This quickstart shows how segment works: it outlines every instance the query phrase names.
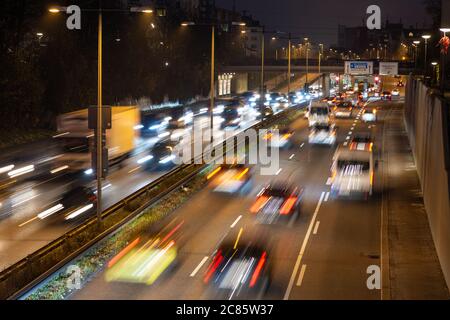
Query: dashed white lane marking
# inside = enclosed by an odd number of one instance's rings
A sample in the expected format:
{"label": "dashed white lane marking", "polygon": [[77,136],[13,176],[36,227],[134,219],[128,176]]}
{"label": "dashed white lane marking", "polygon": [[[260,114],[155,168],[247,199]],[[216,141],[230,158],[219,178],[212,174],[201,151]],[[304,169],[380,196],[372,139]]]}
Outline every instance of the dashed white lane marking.
{"label": "dashed white lane marking", "polygon": [[316,235],[317,234],[320,223],[320,221],[317,221],[314,228],[313,234]]}
{"label": "dashed white lane marking", "polygon": [[194,277],[201,268],[205,263],[208,259],[210,257],[206,256],[201,260],[201,262],[199,264],[190,275],[190,277]]}
{"label": "dashed white lane marking", "polygon": [[238,222],[239,222],[242,217],[242,215],[238,216],[237,219],[233,222],[234,223],[230,225],[230,228],[234,228]]}
{"label": "dashed white lane marking", "polygon": [[325,196],[324,201],[327,202],[329,198],[330,192],[327,192]]}
{"label": "dashed white lane marking", "polygon": [[352,133],[354,132],[350,131],[349,130],[348,135],[352,135]]}
{"label": "dashed white lane marking", "polygon": [[297,282],[297,286],[301,286],[302,284],[302,283],[306,269],[307,265],[305,264],[303,264],[301,270],[300,269],[300,274]]}
{"label": "dashed white lane marking", "polygon": [[332,184],[332,179],[330,176],[327,180],[326,185],[328,185],[328,186]]}
{"label": "dashed white lane marking", "polygon": [[283,169],[281,167],[276,173],[276,175],[279,175]]}
{"label": "dashed white lane marking", "polygon": [[300,148],[304,148],[302,147],[306,144],[304,143],[303,142],[300,146]]}
{"label": "dashed white lane marking", "polygon": [[349,145],[348,144],[347,140],[346,143],[345,141],[343,145],[345,146]]}
{"label": "dashed white lane marking", "polygon": [[347,135],[346,140],[349,140],[350,138],[350,136],[348,136]]}
{"label": "dashed white lane marking", "polygon": [[295,154],[292,154],[289,158],[289,160],[292,160],[295,156]]}
{"label": "dashed white lane marking", "polygon": [[129,174],[134,172],[140,169],[142,167],[140,166],[137,167],[127,172],[129,173]]}
{"label": "dashed white lane marking", "polygon": [[318,203],[308,228],[308,230],[303,241],[302,246],[298,255],[297,261],[296,262],[286,291],[283,300],[288,300],[291,291],[294,284],[296,275],[301,263],[301,261],[311,234],[315,221],[321,205],[325,194],[325,192],[322,192]]}

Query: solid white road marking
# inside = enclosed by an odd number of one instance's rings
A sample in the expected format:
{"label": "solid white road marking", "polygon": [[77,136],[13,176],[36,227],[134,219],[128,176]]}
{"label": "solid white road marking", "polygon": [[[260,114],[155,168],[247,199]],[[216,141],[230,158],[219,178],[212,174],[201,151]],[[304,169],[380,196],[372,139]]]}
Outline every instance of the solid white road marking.
{"label": "solid white road marking", "polygon": [[327,202],[329,198],[330,192],[327,192],[325,196],[324,201]]}
{"label": "solid white road marking", "polygon": [[310,236],[318,213],[324,197],[325,193],[326,192],[322,192],[318,203],[310,223],[306,234],[304,239],[293,271],[286,291],[283,300],[288,300],[291,291],[294,284],[296,275],[299,267]]}
{"label": "solid white road marking", "polygon": [[239,222],[242,217],[242,215],[240,215],[240,217],[239,215],[235,221],[234,221],[232,225],[230,225],[230,228],[234,228],[238,222]]}
{"label": "solid white road marking", "polygon": [[303,263],[301,270],[300,269],[300,274],[297,282],[297,286],[301,286],[304,276],[306,270],[306,266],[308,265],[304,264]]}
{"label": "solid white road marking", "polygon": [[190,277],[194,277],[204,264],[208,259],[210,257],[206,256],[201,260],[201,262],[199,264],[190,275]]}
{"label": "solid white road marking", "polygon": [[314,229],[313,234],[316,235],[317,234],[320,223],[320,221],[317,221]]}

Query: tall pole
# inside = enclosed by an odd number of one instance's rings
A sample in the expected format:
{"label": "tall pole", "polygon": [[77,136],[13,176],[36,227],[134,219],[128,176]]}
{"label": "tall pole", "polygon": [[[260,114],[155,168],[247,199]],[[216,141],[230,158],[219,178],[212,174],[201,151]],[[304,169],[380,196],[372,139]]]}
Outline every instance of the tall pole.
{"label": "tall pole", "polygon": [[428,47],[427,43],[428,39],[426,37],[425,40],[425,45],[424,60],[424,75],[426,75],[427,71],[427,47]]}
{"label": "tall pole", "polygon": [[102,138],[102,77],[102,12],[100,7],[98,19],[98,94],[97,117],[97,166],[96,170],[97,188],[97,218],[99,223],[101,222],[102,204],[102,181],[101,181],[103,173],[102,166],[102,151],[103,147]]}
{"label": "tall pole", "polygon": [[319,54],[318,67],[318,71],[320,75],[321,73],[321,58],[322,54],[321,49],[321,45],[319,45]]}
{"label": "tall pole", "polygon": [[288,86],[287,91],[289,95],[290,90],[291,80],[291,36],[289,33],[288,50]]}
{"label": "tall pole", "polygon": [[210,120],[211,134],[210,139],[211,145],[213,142],[213,123],[214,109],[215,87],[214,85],[215,81],[214,76],[215,78],[215,71],[214,73],[215,65],[214,67],[215,61],[215,27],[216,26],[212,25],[211,40],[211,73],[210,94]]}
{"label": "tall pole", "polygon": [[261,95],[260,99],[263,99],[264,93],[264,72],[265,54],[265,44],[264,27],[262,33],[261,53],[261,80],[260,95]]}
{"label": "tall pole", "polygon": [[309,52],[308,48],[309,50],[308,41],[306,44],[306,81],[305,81],[308,86],[308,82],[309,66]]}

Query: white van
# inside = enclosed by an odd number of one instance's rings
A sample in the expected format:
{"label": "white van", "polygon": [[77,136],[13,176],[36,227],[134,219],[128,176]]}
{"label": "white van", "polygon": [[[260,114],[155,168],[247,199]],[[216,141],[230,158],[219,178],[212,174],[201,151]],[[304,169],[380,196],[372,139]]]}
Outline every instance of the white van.
{"label": "white van", "polygon": [[310,106],[308,111],[308,115],[309,125],[311,127],[317,124],[329,124],[330,122],[330,117],[331,113],[330,108],[327,102],[313,102]]}
{"label": "white van", "polygon": [[331,195],[335,198],[344,197],[351,198],[362,197],[366,199],[373,193],[374,168],[375,166],[373,157],[372,146],[367,144],[366,148],[362,148],[358,143],[358,147],[340,148],[337,150],[333,158],[333,163],[331,169],[331,178],[332,182],[331,189]]}

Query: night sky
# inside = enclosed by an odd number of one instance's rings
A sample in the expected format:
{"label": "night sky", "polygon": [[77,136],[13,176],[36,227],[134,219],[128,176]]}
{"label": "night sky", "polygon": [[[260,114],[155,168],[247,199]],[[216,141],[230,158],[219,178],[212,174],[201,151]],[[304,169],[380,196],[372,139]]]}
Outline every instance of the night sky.
{"label": "night sky", "polygon": [[[267,28],[283,31],[290,31],[301,37],[308,36],[314,43],[322,42],[326,44],[337,44],[337,24],[343,24],[349,26],[361,25],[366,16],[365,12],[369,5],[375,4],[380,6],[383,22],[388,18],[390,22],[397,22],[401,19],[406,27],[418,25],[420,27],[430,23],[430,18],[426,13],[423,4],[423,0],[387,0],[383,1],[363,0],[236,0],[236,7],[237,11],[247,10]],[[233,0],[216,0],[217,6],[231,9],[233,5]]]}

